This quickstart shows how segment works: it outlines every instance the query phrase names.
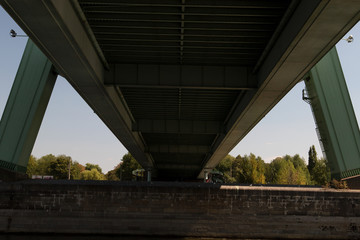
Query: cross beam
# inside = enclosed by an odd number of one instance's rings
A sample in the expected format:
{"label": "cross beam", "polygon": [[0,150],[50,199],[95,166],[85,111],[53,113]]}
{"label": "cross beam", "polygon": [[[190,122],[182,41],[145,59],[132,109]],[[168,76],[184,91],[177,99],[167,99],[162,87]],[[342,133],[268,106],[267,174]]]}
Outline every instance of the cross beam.
{"label": "cross beam", "polygon": [[172,170],[180,170],[178,169],[187,170],[198,170],[201,168],[197,165],[193,165],[181,164],[159,164],[158,163],[157,168],[161,169]]}
{"label": "cross beam", "polygon": [[222,122],[214,121],[202,121],[180,120],[160,120],[144,119],[140,119],[136,121],[138,122],[132,124],[132,131],[136,132],[149,133],[168,133],[191,134],[218,134],[223,133],[224,129]]}
{"label": "cross beam", "polygon": [[176,88],[199,89],[211,89],[234,90],[242,90],[257,89],[257,80],[249,68],[245,67],[215,66],[169,65],[135,64],[114,64],[110,66],[110,71],[106,72],[105,77],[105,85],[115,85],[121,87],[154,88]]}
{"label": "cross beam", "polygon": [[196,153],[205,154],[209,152],[211,150],[209,146],[203,145],[180,145],[162,144],[152,144],[148,146],[148,151],[152,153]]}

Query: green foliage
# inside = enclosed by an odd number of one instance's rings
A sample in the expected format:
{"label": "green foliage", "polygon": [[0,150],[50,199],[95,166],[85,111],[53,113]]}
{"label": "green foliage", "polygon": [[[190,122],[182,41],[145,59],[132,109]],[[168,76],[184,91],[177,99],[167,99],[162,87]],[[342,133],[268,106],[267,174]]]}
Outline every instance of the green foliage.
{"label": "green foliage", "polygon": [[71,179],[77,180],[81,178],[81,172],[85,171],[85,167],[77,162],[76,161],[74,162],[73,163],[71,167]]}
{"label": "green foliage", "polygon": [[37,159],[33,156],[32,155],[30,156],[27,168],[27,174],[30,178],[34,175],[49,175],[49,168],[51,161],[56,159],[57,158],[53,155],[51,154],[43,156],[39,159]]}
{"label": "green foliage", "polygon": [[85,170],[80,173],[80,179],[83,180],[106,180],[105,176],[100,172],[96,169],[98,168],[93,168],[90,170]]}
{"label": "green foliage", "polygon": [[315,166],[317,161],[318,161],[317,157],[317,153],[315,149],[315,147],[316,146],[312,145],[309,150],[308,155],[308,169],[310,173],[311,173]]}
{"label": "green foliage", "polygon": [[27,169],[26,173],[30,179],[33,176],[31,175],[36,175],[36,171],[38,166],[37,160],[32,154],[29,159],[28,166],[27,164]]}
{"label": "green foliage", "polygon": [[109,171],[106,175],[106,179],[112,181],[120,181],[118,180],[125,181],[130,181],[134,179],[132,172],[137,169],[141,169],[142,167],[141,166],[134,158],[129,152],[122,157],[121,161],[113,170]]}
{"label": "green foliage", "polygon": [[311,183],[310,176],[304,160],[298,155],[294,155],[293,157],[286,155],[287,156],[275,158],[268,166],[266,173],[267,181],[268,183],[277,184],[302,185],[307,185]]}
{"label": "green foliage", "polygon": [[117,173],[115,174],[120,177],[118,178],[122,181],[131,181],[133,178],[132,171],[138,169],[142,168],[141,166],[130,153],[128,153],[123,156],[122,161],[119,168]]}
{"label": "green foliage", "polygon": [[[274,159],[271,163],[265,163],[260,157],[256,157],[254,154],[246,155],[242,158],[240,155],[235,158],[228,154],[218,165],[215,169],[223,174],[226,183],[238,183],[261,184],[267,183],[278,184],[301,185],[317,184],[318,185],[329,185],[330,177],[330,170],[325,159],[317,159],[315,147],[311,146],[309,152],[309,165],[307,166],[304,160],[297,154],[292,157],[288,155]],[[71,179],[96,180],[129,181],[134,179],[132,172],[143,167],[134,159],[130,153],[126,153],[123,157],[120,163],[114,169],[110,171],[104,176],[99,165],[88,163],[84,166],[75,161],[74,163],[70,156],[63,155],[55,156],[51,154],[46,155],[38,159],[31,155],[28,164],[27,173],[30,178],[33,175],[52,175],[56,179],[68,179],[68,170],[70,164],[70,173]]]}
{"label": "green foliage", "polygon": [[113,170],[109,171],[108,172],[105,176],[107,180],[112,181],[119,181],[120,179],[120,165],[122,164],[118,164]]}
{"label": "green foliage", "polygon": [[327,185],[331,178],[330,168],[329,168],[326,160],[324,159],[320,159],[315,162],[315,166],[313,168],[311,172],[311,177],[314,185]]}
{"label": "green foliage", "polygon": [[40,175],[44,176],[45,175],[49,175],[49,169],[50,163],[56,159],[57,158],[53,155],[51,153],[40,158],[37,162],[37,168],[34,175]]}
{"label": "green foliage", "polygon": [[248,183],[261,184],[265,183],[265,163],[260,157],[256,157],[253,153],[248,156],[241,157],[240,155],[235,158],[231,155],[227,155],[218,165],[218,166],[214,169],[224,174],[224,178],[226,183],[236,183],[234,182],[242,183]]}
{"label": "green foliage", "polygon": [[266,168],[265,175],[266,181],[267,183],[271,183],[273,184],[277,182],[278,177],[277,175],[279,171],[282,167],[283,163],[282,162],[282,158],[279,157],[275,159],[271,162],[272,163],[266,164]]}
{"label": "green foliage", "polygon": [[288,184],[292,185],[303,184],[300,182],[302,181],[298,179],[298,175],[295,170],[294,165],[289,161],[283,160],[282,163],[283,163],[277,174],[276,184]]}
{"label": "green foliage", "polygon": [[256,157],[253,153],[248,156],[246,154],[244,157],[238,156],[235,158],[229,155],[224,158],[215,169],[224,174],[225,179],[227,183],[237,182],[238,183],[261,184],[267,183],[293,185],[304,185],[311,184],[311,178],[305,161],[299,155],[295,155],[292,157],[288,155],[274,159],[271,163],[265,163],[260,157]]}
{"label": "green foliage", "polygon": [[95,164],[87,163],[86,162],[85,169],[86,170],[90,170],[95,169],[100,173],[102,173],[102,170],[100,166],[96,164],[95,166]]}
{"label": "green foliage", "polygon": [[235,183],[236,181],[236,180],[233,176],[233,171],[235,159],[233,156],[229,155],[227,155],[218,165],[215,169],[216,170],[222,173],[224,177],[225,183]]}
{"label": "green foliage", "polygon": [[234,165],[234,169],[235,171],[234,176],[237,182],[242,183],[264,184],[265,182],[265,164],[263,160],[259,157],[257,157],[253,154],[248,155],[250,156],[244,155],[246,156],[242,157],[240,155],[236,157]]}
{"label": "green foliage", "polygon": [[317,155],[314,144],[312,145],[309,150],[309,154],[308,159],[309,162],[308,167],[311,177],[312,183],[316,185],[327,185],[329,182],[331,178],[330,168],[329,168],[326,160],[324,159],[320,159],[320,161],[317,157]]}
{"label": "green foliage", "polygon": [[71,179],[80,179],[80,172],[85,170],[85,167],[75,161],[74,163],[71,158],[71,157],[64,155],[55,156],[51,154],[44,156],[37,160],[34,156],[30,156],[27,171],[28,176],[30,177],[33,175],[42,175],[40,176],[51,175],[56,179],[68,179],[68,175],[69,163],[70,161],[70,171]]}
{"label": "green foliage", "polygon": [[310,185],[311,183],[311,177],[306,164],[305,160],[302,158],[297,154],[292,157],[291,157],[288,155],[285,156],[285,158],[288,157],[289,161],[291,161],[293,163],[295,170],[297,173],[297,184],[302,185]]}
{"label": "green foliage", "polygon": [[[68,179],[69,170],[69,166],[71,168],[72,161],[71,157],[64,155],[60,155],[50,162],[49,169],[49,175],[55,176],[54,177],[54,179]],[[70,173],[71,175],[71,170]]]}

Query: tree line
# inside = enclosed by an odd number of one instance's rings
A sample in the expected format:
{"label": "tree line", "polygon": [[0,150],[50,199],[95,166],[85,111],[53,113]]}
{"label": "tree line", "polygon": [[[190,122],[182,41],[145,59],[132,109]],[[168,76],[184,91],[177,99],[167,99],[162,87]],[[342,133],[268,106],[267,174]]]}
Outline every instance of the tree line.
{"label": "tree line", "polygon": [[[235,157],[228,155],[219,163],[215,170],[223,176],[225,183],[269,184],[307,185],[325,185],[329,183],[330,179],[330,170],[325,159],[318,159],[315,147],[311,146],[309,150],[308,164],[306,164],[304,159],[297,154],[293,156],[288,155],[276,158],[269,163],[265,163],[262,158],[253,154]],[[30,157],[27,170],[29,177],[36,175],[50,175],[57,179],[93,180],[129,181],[134,180],[133,170],[141,169],[140,165],[129,152],[122,157],[119,164],[112,170],[104,174],[99,166],[100,165],[87,163],[84,166],[77,162],[72,160],[70,156],[62,155],[55,156],[50,154],[37,159],[33,156]]]}
{"label": "tree line", "polygon": [[28,163],[27,170],[27,174],[31,179],[33,175],[34,176],[53,176],[54,179],[62,179],[85,180],[106,180],[106,176],[102,173],[102,169],[96,164],[86,163],[85,166],[82,165],[76,161],[73,161],[70,156],[62,155],[55,156],[51,154],[48,154],[38,159],[31,155]]}
{"label": "tree line", "polygon": [[134,179],[132,172],[133,171],[142,167],[140,165],[129,152],[122,157],[122,158],[119,164],[112,170],[105,174],[102,171],[100,166],[96,164],[86,163],[85,166],[77,162],[72,160],[71,156],[61,155],[55,156],[52,154],[45,155],[38,159],[31,155],[28,163],[27,170],[27,174],[30,179],[34,176],[51,176],[55,179],[89,180],[93,180],[130,181]]}
{"label": "tree line", "polygon": [[225,182],[230,183],[264,184],[274,184],[297,185],[327,185],[330,181],[330,170],[325,159],[318,159],[316,152],[315,147],[311,145],[309,152],[309,164],[306,165],[305,160],[297,154],[293,156],[286,155],[286,156],[276,158],[269,163],[265,163],[260,157],[257,157],[253,154],[242,156],[239,155],[235,157],[228,155],[221,161],[215,169],[223,174]]}

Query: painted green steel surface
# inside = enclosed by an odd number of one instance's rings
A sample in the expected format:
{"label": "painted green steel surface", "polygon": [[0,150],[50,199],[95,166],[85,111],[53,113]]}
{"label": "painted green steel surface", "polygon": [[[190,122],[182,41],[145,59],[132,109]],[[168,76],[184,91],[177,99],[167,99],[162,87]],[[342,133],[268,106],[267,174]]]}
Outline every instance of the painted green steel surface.
{"label": "painted green steel surface", "polygon": [[331,172],[333,178],[343,178],[358,175],[360,174],[360,134],[358,125],[352,105],[336,49],[334,47],[316,66],[311,69],[305,81],[308,94],[317,126],[319,135],[325,154],[330,166]]}
{"label": "painted green steel surface", "polygon": [[41,52],[30,39],[27,44],[17,73],[0,124],[0,167],[8,169],[12,171],[21,172],[26,172],[26,167],[42,121],[45,111],[53,89],[57,75],[53,70],[52,64],[42,52]]}

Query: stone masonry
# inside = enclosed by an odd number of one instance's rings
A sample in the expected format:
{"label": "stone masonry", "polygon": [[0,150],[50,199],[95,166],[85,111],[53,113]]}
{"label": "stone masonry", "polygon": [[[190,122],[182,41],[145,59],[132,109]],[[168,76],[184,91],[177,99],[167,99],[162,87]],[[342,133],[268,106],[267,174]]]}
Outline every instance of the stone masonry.
{"label": "stone masonry", "polygon": [[360,239],[360,190],[341,190],[314,188],[292,187],[248,186],[222,185],[198,183],[141,183],[131,182],[127,183],[99,181],[100,182],[84,181],[27,180],[22,182],[0,183],[0,233],[60,233],[81,234],[85,233],[154,236],[207,237],[302,239]]}

